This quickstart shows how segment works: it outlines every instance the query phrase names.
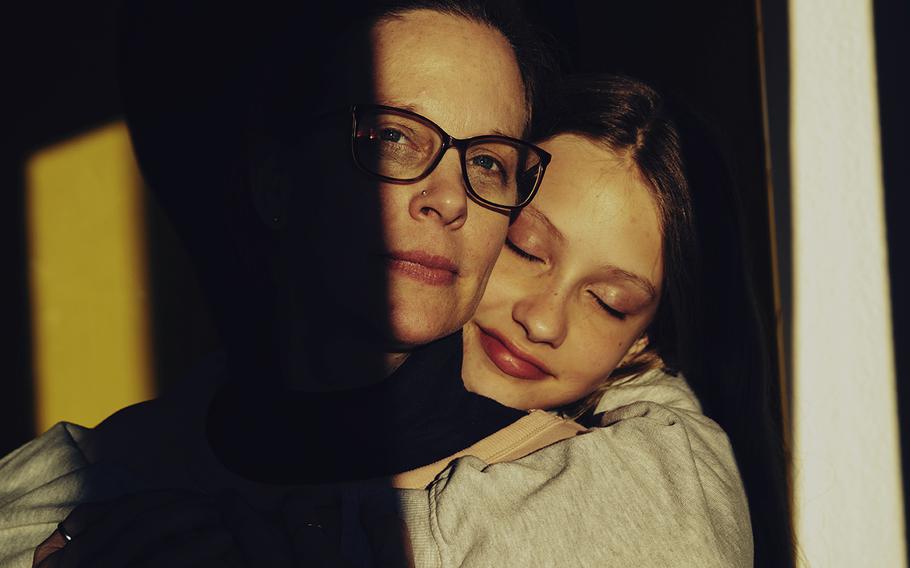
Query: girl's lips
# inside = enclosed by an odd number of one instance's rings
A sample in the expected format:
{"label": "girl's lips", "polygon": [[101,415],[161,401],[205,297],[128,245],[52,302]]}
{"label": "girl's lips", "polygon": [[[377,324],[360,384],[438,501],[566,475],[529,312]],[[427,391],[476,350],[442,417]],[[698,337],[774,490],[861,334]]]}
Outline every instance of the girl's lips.
{"label": "girl's lips", "polygon": [[493,330],[487,330],[478,326],[480,345],[488,357],[500,370],[509,375],[520,379],[531,380],[542,380],[550,376],[539,363],[519,350],[507,340]]}
{"label": "girl's lips", "polygon": [[430,285],[444,286],[453,284],[458,273],[457,266],[448,258],[419,251],[400,251],[387,254],[387,264],[389,269]]}

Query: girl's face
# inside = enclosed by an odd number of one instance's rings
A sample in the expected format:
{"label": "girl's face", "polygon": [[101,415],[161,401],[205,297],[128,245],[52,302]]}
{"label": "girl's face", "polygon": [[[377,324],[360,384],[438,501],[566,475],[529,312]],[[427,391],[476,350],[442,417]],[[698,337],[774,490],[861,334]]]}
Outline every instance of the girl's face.
{"label": "girl's face", "polygon": [[476,314],[464,329],[464,382],[467,389],[517,409],[553,408],[573,402],[592,392],[613,370],[642,335],[657,310],[662,284],[662,237],[657,207],[650,189],[635,167],[609,150],[582,137],[567,134],[557,136],[540,145],[554,156],[538,195],[510,227],[506,244],[495,266]]}

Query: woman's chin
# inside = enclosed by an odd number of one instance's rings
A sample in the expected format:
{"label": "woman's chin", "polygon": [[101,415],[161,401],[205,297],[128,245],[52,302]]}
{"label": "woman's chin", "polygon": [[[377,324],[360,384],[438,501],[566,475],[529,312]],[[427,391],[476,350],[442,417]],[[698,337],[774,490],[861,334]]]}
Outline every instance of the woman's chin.
{"label": "woman's chin", "polygon": [[461,318],[457,306],[457,302],[441,301],[437,298],[426,298],[416,295],[412,297],[393,297],[390,302],[388,314],[388,336],[392,342],[403,347],[412,348],[427,344],[452,334],[460,329],[467,317]]}
{"label": "woman's chin", "polygon": [[454,325],[449,321],[432,317],[434,314],[405,314],[393,312],[390,316],[389,327],[389,342],[402,351],[408,351],[452,334],[459,329],[459,325]]}

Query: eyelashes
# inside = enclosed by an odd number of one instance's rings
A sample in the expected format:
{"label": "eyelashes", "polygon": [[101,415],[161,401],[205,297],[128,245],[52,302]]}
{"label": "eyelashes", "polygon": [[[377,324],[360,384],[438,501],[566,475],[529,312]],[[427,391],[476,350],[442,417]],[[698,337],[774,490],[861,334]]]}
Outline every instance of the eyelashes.
{"label": "eyelashes", "polygon": [[505,243],[508,249],[517,255],[531,262],[544,262],[541,258],[535,256],[527,252],[520,248],[507,238],[505,241]]}
{"label": "eyelashes", "polygon": [[598,305],[605,311],[612,316],[622,321],[626,319],[627,314],[613,308],[606,303],[592,291],[587,292],[593,297]]}

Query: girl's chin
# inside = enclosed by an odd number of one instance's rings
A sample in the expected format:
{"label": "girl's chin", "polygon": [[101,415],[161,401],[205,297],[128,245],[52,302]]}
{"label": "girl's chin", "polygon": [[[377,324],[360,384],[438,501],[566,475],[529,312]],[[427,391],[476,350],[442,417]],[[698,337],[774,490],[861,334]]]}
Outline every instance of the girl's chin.
{"label": "girl's chin", "polygon": [[520,410],[528,410],[542,408],[534,405],[525,392],[521,389],[509,384],[509,380],[495,373],[481,372],[472,374],[473,379],[463,378],[466,390],[473,393],[493,400],[505,406]]}

